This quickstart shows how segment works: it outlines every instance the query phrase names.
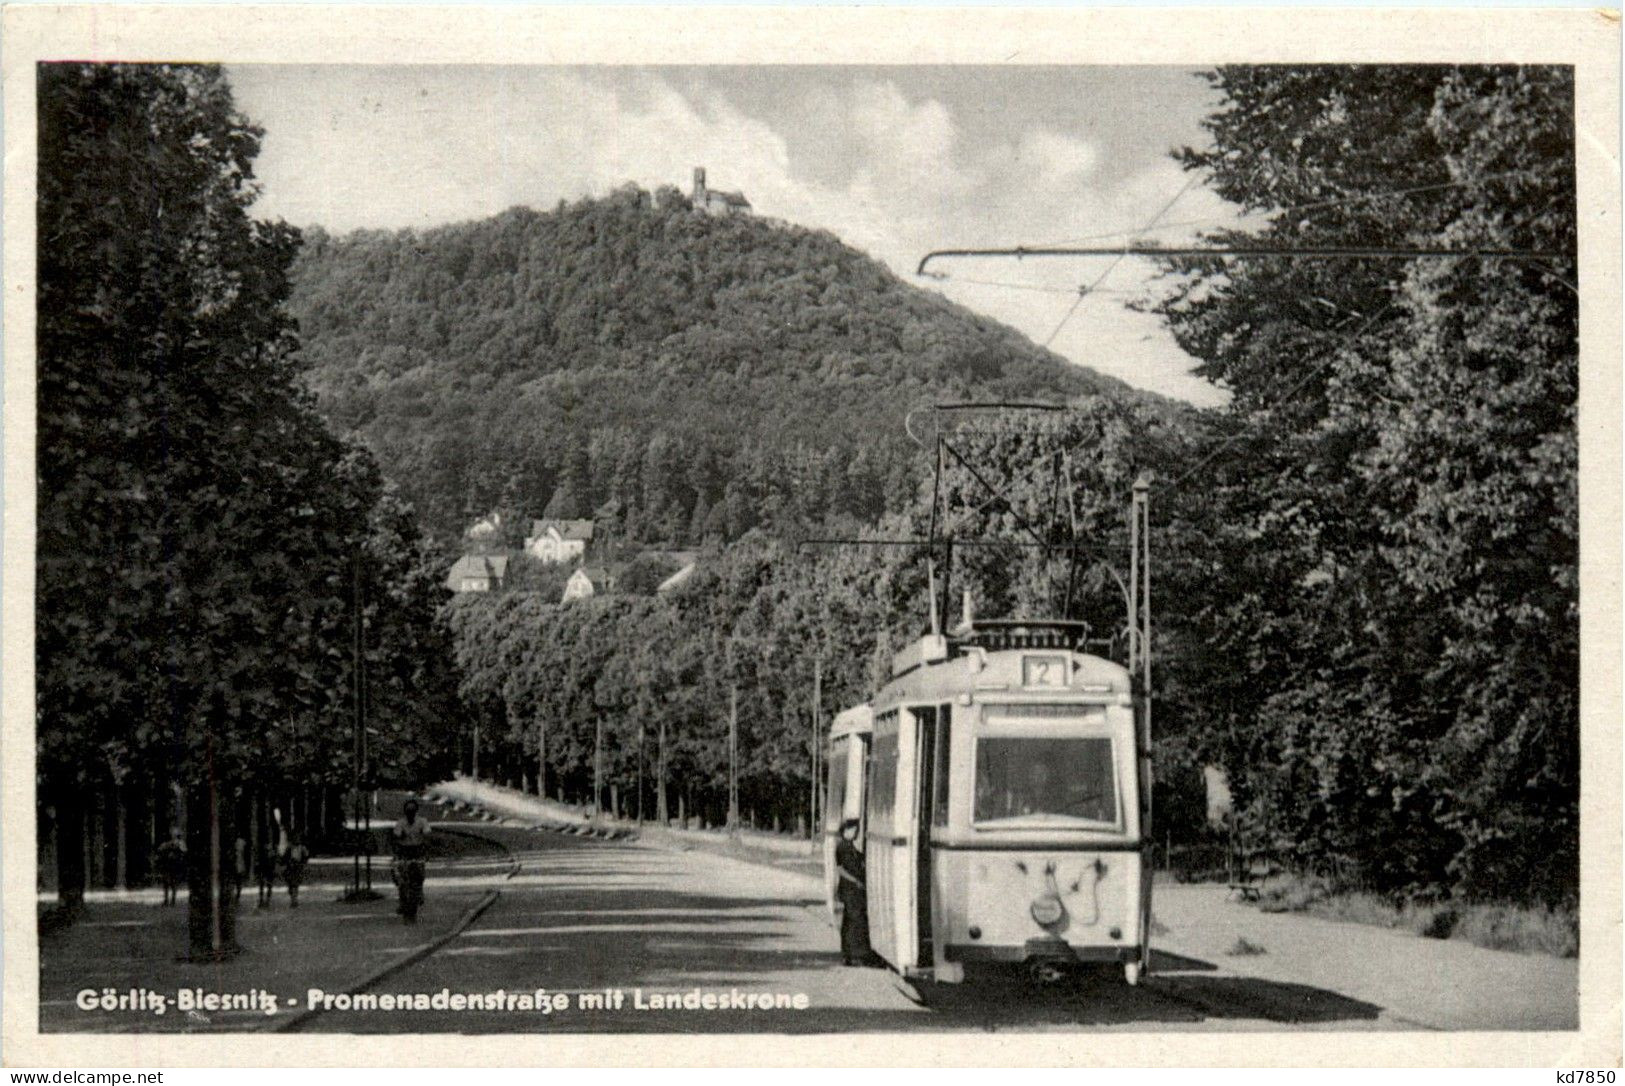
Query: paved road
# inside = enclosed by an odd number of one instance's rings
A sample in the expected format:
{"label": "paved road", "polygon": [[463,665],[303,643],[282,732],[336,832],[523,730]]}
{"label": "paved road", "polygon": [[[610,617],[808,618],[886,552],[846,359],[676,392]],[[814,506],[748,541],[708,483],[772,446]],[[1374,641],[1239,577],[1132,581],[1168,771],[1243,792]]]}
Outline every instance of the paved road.
{"label": "paved road", "polygon": [[[1156,962],[1160,975],[1138,990],[1124,987],[1117,972],[1056,985],[1035,985],[1018,976],[989,978],[978,984],[911,991],[883,970],[844,968],[816,887],[803,875],[697,851],[686,852],[480,823],[476,830],[515,850],[520,872],[500,882],[500,897],[462,935],[371,989],[377,994],[564,992],[570,1007],[547,1015],[525,1010],[328,1011],[303,1023],[305,1031],[380,1032],[669,1032],[1020,1029],[1155,1029],[1406,1028],[1383,1017],[1378,1007],[1308,986],[1228,974],[1211,963],[1164,954]],[[733,1001],[735,992],[805,997],[805,1009],[642,1009],[660,994],[695,991]],[[603,993],[603,1009],[581,1004]],[[446,812],[430,808],[436,822],[445,825]]]}

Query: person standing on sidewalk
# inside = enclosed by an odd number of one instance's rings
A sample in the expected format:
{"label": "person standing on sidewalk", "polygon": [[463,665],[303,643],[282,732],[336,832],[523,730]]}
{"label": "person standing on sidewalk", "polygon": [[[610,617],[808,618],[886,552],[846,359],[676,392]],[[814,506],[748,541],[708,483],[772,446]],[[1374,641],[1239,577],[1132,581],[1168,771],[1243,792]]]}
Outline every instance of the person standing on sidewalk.
{"label": "person standing on sidewalk", "polygon": [[178,896],[178,887],[185,875],[186,850],[179,828],[172,828],[170,837],[160,845],[156,851],[160,876],[163,888],[163,905],[167,906],[176,903]]}
{"label": "person standing on sidewalk", "polygon": [[288,832],[288,847],[283,859],[284,875],[290,898],[290,907],[297,908],[299,887],[302,883],[309,858],[309,851],[303,843],[299,834],[293,830]]}
{"label": "person standing on sidewalk", "polygon": [[850,966],[869,965],[872,953],[870,946],[866,894],[866,872],[864,855],[857,846],[859,822],[853,819],[843,822],[836,846],[835,857],[838,875],[837,898],[841,906],[841,947],[843,964]]}
{"label": "person standing on sidewalk", "polygon": [[249,860],[250,856],[248,843],[245,838],[240,835],[234,839],[232,857],[233,865],[232,869],[233,881],[232,891],[234,904],[239,903],[244,885],[249,873]]}
{"label": "person standing on sidewalk", "polygon": [[258,891],[257,908],[267,908],[273,903],[275,880],[279,859],[273,836],[268,835],[261,841],[256,860],[256,871]]}

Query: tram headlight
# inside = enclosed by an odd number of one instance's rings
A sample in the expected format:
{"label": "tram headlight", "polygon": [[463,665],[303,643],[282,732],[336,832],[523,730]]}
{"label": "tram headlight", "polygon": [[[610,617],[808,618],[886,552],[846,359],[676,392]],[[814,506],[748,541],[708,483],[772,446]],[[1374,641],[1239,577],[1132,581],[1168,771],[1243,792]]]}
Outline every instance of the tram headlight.
{"label": "tram headlight", "polygon": [[1058,923],[1064,914],[1064,907],[1059,899],[1052,896],[1044,896],[1036,899],[1032,903],[1030,911],[1033,918],[1039,925],[1047,927]]}

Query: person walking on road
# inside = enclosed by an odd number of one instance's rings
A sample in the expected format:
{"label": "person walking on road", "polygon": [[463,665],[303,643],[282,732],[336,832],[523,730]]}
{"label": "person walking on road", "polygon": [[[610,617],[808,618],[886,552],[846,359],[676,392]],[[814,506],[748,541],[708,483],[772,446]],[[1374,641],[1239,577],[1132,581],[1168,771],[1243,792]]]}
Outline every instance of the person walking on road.
{"label": "person walking on road", "polygon": [[288,835],[288,847],[283,859],[284,876],[290,897],[290,907],[297,909],[299,888],[303,881],[306,867],[309,859],[309,852],[297,832],[290,831]]}
{"label": "person walking on road", "polygon": [[179,828],[172,828],[170,837],[160,845],[156,851],[159,871],[163,889],[163,905],[167,906],[176,903],[178,896],[178,886],[185,876],[186,850]]}
{"label": "person walking on road", "polygon": [[427,820],[419,817],[419,802],[413,798],[408,798],[403,805],[403,817],[396,822],[391,830],[391,845],[394,858],[393,875],[401,892],[397,912],[412,921],[421,902],[421,893],[425,875],[425,859],[430,828]]}

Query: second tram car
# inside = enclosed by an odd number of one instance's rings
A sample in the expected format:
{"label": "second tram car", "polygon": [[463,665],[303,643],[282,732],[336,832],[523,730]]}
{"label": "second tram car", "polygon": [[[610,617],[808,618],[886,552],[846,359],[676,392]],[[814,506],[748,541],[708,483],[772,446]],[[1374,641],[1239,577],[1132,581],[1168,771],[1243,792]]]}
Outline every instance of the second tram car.
{"label": "second tram car", "polygon": [[869,705],[865,704],[840,712],[832,722],[827,753],[827,771],[823,852],[826,904],[835,923],[839,926],[837,843],[842,825],[850,821],[862,822],[865,774],[872,731],[873,715]]}
{"label": "second tram car", "polygon": [[845,820],[860,817],[871,949],[901,974],[959,983],[970,963],[1023,963],[1045,969],[1080,963],[1117,963],[1129,984],[1138,984],[1148,967],[1151,872],[1147,849],[1149,764],[1128,669],[1080,650],[1085,629],[1080,623],[1001,621],[925,637],[895,656],[892,678],[868,704],[838,715],[830,737],[825,876],[833,897],[833,834]]}

